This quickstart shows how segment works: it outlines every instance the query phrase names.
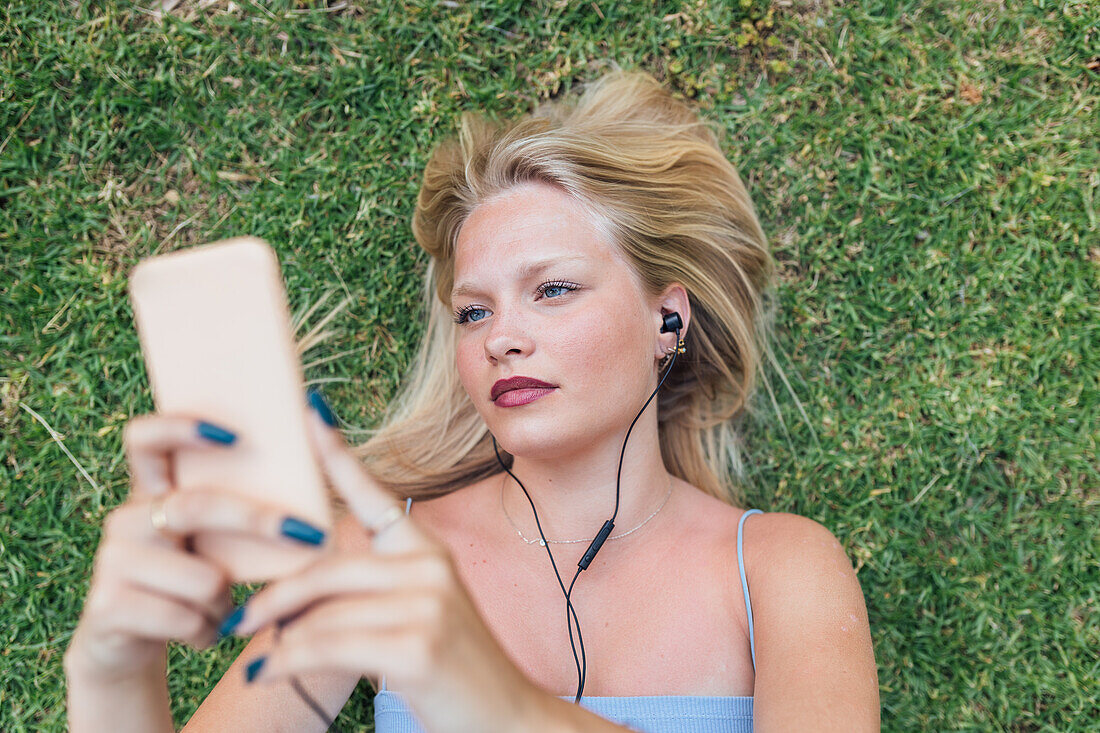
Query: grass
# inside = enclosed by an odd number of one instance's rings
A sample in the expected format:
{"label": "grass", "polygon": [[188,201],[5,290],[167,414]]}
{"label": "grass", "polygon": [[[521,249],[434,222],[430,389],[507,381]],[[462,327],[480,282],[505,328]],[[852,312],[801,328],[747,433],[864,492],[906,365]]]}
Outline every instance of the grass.
{"label": "grass", "polygon": [[[726,133],[724,145],[750,189],[781,268],[778,354],[793,389],[775,392],[775,414],[754,419],[747,435],[751,506],[812,516],[837,534],[859,571],[875,638],[885,730],[1084,731],[1099,720],[1097,442],[1098,133],[1100,11],[1091,2],[896,1],[830,3],[459,3],[421,1],[335,4],[181,2],[161,20],[127,3],[9,3],[0,9],[0,624],[0,730],[64,730],[63,652],[79,615],[103,518],[129,490],[120,430],[131,416],[153,410],[125,289],[127,271],[143,256],[241,233],[261,235],[277,248],[295,310],[336,290],[350,305],[332,324],[337,334],[307,357],[309,380],[323,384],[353,439],[377,420],[420,335],[415,310],[423,266],[407,224],[426,157],[463,109],[513,116],[616,63],[647,69],[696,102]],[[171,690],[176,720],[186,721],[240,649],[216,652],[171,646]],[[340,717],[341,728],[371,729],[370,693],[362,684]]]}

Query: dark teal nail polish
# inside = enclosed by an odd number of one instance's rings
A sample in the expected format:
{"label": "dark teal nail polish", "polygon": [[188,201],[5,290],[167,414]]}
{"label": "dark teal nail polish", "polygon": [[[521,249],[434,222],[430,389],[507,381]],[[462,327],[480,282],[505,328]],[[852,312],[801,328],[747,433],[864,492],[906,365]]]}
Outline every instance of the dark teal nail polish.
{"label": "dark teal nail polish", "polygon": [[230,634],[240,623],[243,619],[245,606],[241,605],[226,618],[221,625],[218,632],[218,639],[220,640]]}
{"label": "dark teal nail polish", "polygon": [[230,431],[204,421],[199,421],[197,429],[200,436],[212,441],[223,444],[232,444],[236,439],[236,434]]}
{"label": "dark teal nail polish", "polygon": [[249,663],[246,668],[246,679],[248,683],[252,683],[266,662],[266,656],[261,656]]}
{"label": "dark teal nail polish", "polygon": [[320,545],[324,541],[325,533],[320,529],[302,520],[289,516],[283,519],[281,527],[281,533],[285,536],[307,544],[316,545]]}
{"label": "dark teal nail polish", "polygon": [[331,409],[321,393],[315,389],[311,389],[308,393],[308,399],[311,405],[320,415],[327,425],[335,427],[337,423],[336,419]]}

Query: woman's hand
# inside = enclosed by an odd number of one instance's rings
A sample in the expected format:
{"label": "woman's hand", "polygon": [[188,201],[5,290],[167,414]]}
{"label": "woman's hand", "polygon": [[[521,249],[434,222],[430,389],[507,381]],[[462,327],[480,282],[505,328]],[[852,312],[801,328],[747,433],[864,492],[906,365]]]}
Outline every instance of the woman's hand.
{"label": "woman's hand", "polygon": [[[214,487],[189,487],[184,492],[172,483],[170,456],[179,449],[210,451],[232,450],[232,434],[185,416],[154,414],[137,417],[126,424],[124,444],[131,475],[131,496],[106,517],[83,612],[65,656],[67,669],[82,678],[104,684],[147,676],[164,676],[164,658],[167,641],[173,639],[202,649],[216,642],[217,632],[231,606],[230,581],[221,567],[186,549],[186,537],[194,533],[221,530],[285,542],[293,541],[280,533],[285,516],[275,508]],[[152,520],[157,503],[166,526],[158,530]]]}
{"label": "woman's hand", "polygon": [[368,531],[384,524],[366,552],[340,552],[326,556],[299,573],[273,582],[250,598],[236,633],[248,635],[276,621],[282,630],[271,652],[249,664],[249,674],[256,684],[314,671],[341,670],[377,677],[385,675],[389,686],[402,694],[428,731],[520,730],[539,718],[531,708],[540,704],[542,695],[505,655],[474,606],[446,549],[404,515],[404,505],[375,483],[358,460],[351,454],[338,432],[313,413],[310,419],[310,438],[329,481]]}

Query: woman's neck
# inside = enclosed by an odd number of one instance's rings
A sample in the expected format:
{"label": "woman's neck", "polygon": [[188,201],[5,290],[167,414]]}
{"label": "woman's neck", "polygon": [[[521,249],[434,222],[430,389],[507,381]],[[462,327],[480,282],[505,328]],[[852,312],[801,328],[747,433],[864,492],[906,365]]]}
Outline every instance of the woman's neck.
{"label": "woman's neck", "polygon": [[[538,460],[516,455],[511,471],[523,485],[538,511],[538,518],[547,541],[592,539],[615,510],[616,484],[622,441],[622,437],[585,448],[570,455]],[[641,430],[638,424],[627,442],[619,483],[619,506],[612,537],[631,530],[661,507],[669,494],[672,479],[662,460],[655,426],[650,430]],[[506,473],[502,473],[498,484],[504,509],[501,519],[513,533],[517,528],[527,540],[536,540],[540,537],[531,506],[519,484]],[[578,544],[578,556],[588,544]]]}

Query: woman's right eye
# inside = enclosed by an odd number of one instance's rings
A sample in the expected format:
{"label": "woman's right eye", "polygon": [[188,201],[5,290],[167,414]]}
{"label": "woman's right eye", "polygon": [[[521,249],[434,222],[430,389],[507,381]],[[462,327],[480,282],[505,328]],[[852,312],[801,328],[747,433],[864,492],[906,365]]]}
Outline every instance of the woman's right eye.
{"label": "woman's right eye", "polygon": [[471,315],[480,312],[485,312],[485,309],[474,306],[466,306],[456,311],[454,315],[454,321],[457,325],[469,322],[476,322],[481,320],[486,316],[475,317]]}

